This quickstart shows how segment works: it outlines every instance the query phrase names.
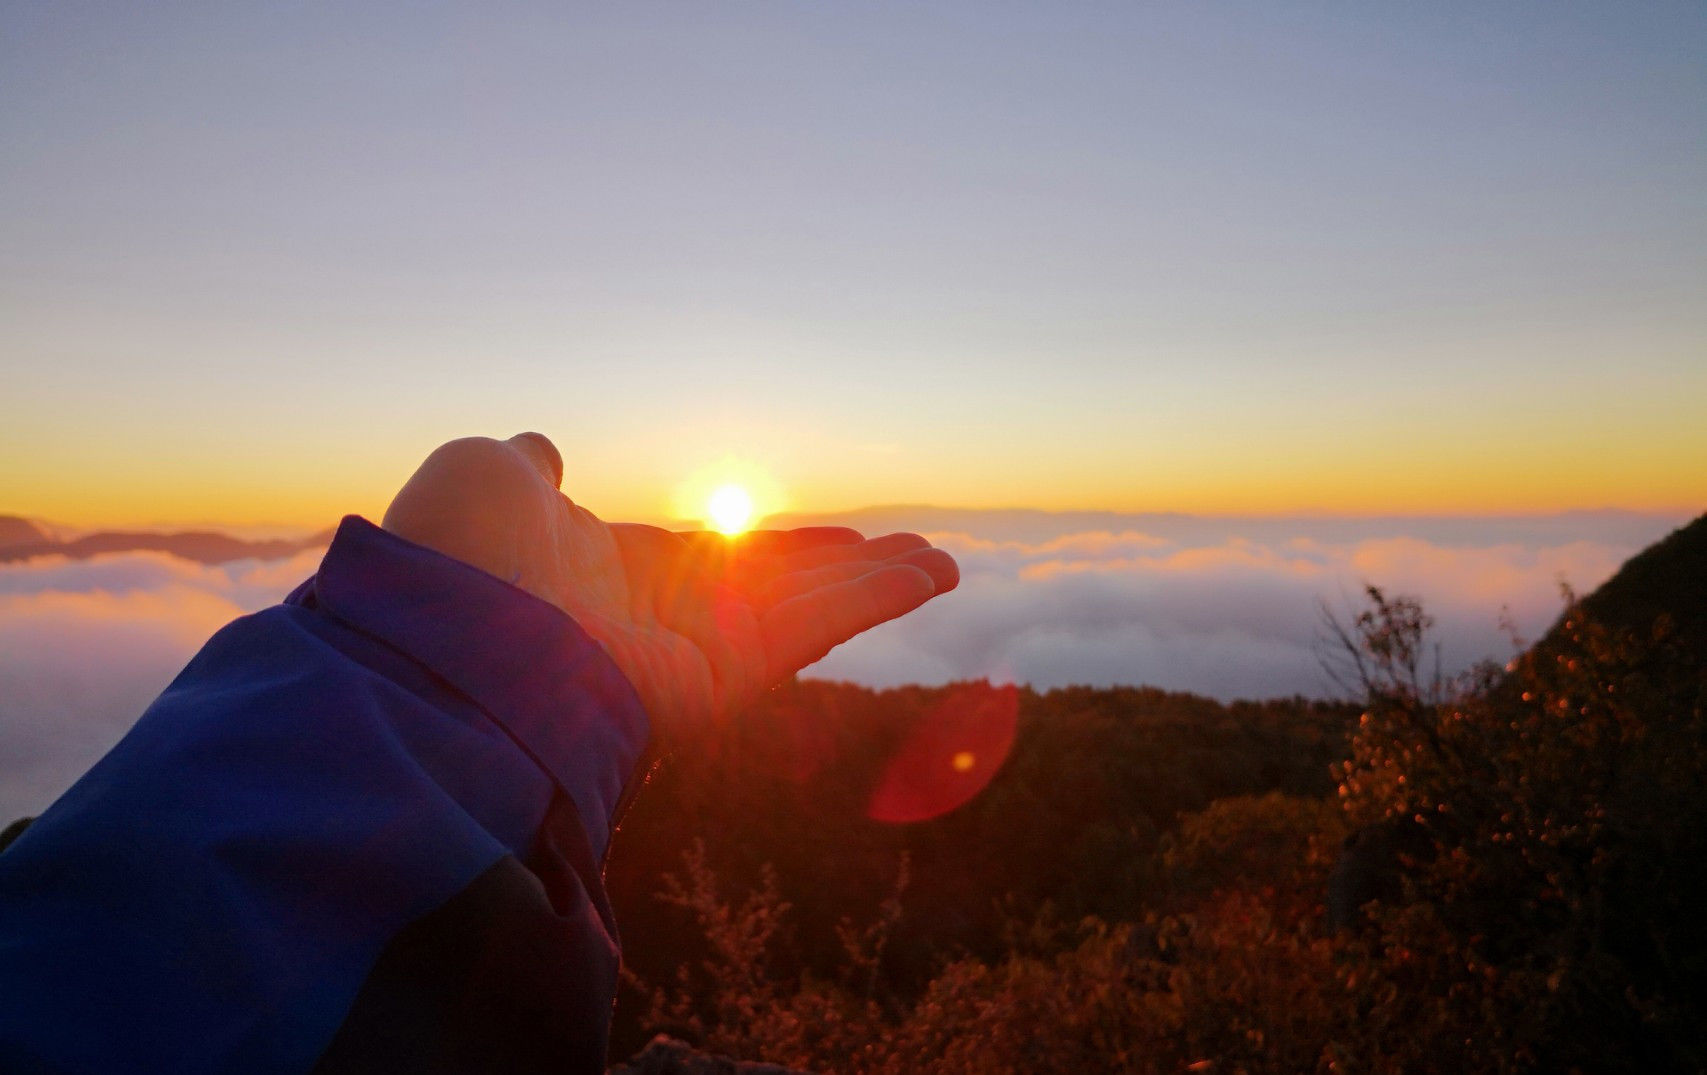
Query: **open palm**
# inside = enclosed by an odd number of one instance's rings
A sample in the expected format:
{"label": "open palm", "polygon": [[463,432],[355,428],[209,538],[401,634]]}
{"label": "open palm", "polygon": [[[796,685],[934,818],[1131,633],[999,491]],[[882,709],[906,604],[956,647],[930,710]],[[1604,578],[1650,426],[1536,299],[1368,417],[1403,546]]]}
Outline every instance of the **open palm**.
{"label": "open palm", "polygon": [[660,730],[725,713],[866,629],[904,614],[957,585],[954,560],[916,535],[898,534],[866,541],[854,530],[825,527],[748,533],[735,539],[708,533],[681,534],[638,524],[606,524],[559,492],[563,466],[552,442],[533,432],[501,441],[475,437],[450,442],[432,453],[393,501],[383,525],[400,536],[467,562],[562,608],[603,646],[627,676]]}

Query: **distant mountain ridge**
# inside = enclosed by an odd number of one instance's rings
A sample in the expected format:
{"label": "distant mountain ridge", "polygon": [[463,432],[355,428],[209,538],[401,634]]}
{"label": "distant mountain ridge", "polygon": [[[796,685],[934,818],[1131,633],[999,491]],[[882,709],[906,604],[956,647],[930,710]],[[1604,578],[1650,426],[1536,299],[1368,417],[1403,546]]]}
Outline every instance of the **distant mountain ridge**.
{"label": "distant mountain ridge", "polygon": [[[1231,539],[1273,542],[1313,540],[1329,544],[1408,538],[1443,546],[1483,546],[1505,543],[1558,545],[1591,540],[1644,549],[1657,537],[1689,522],[1690,515],[1608,509],[1536,515],[1472,516],[1225,516],[1155,513],[946,508],[932,505],[881,505],[839,512],[779,513],[766,517],[760,525],[770,528],[828,525],[851,527],[869,535],[901,531],[966,534],[983,540],[1036,543],[1083,532],[1137,532],[1181,544],[1218,543]],[[243,559],[278,559],[330,543],[331,529],[303,538],[246,539],[211,530],[165,531],[100,531],[76,537],[61,537],[66,531],[22,516],[0,515],[0,563],[54,554],[80,559],[117,551],[159,551],[208,565]],[[676,530],[702,525],[685,519],[665,524]]]}
{"label": "distant mountain ridge", "polygon": [[30,520],[15,516],[0,516],[0,562],[14,562],[53,554],[81,560],[104,554],[151,550],[210,565],[246,559],[270,560],[287,558],[301,551],[329,544],[332,534],[330,530],[299,539],[246,540],[211,531],[154,532],[142,531],[102,531],[69,540],[56,540],[45,528]]}
{"label": "distant mountain ridge", "polygon": [[53,540],[52,535],[42,526],[32,520],[16,516],[0,516],[0,550],[45,543]]}

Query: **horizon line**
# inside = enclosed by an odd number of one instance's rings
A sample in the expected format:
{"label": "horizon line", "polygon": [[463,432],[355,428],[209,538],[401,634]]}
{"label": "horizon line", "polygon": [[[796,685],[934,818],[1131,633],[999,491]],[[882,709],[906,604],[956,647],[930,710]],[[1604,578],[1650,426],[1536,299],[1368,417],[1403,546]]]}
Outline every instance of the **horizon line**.
{"label": "horizon line", "polygon": [[[1693,519],[1707,513],[1707,507],[1632,508],[1615,506],[1573,507],[1547,510],[1490,511],[1345,511],[1317,508],[1267,512],[1199,512],[1102,508],[1042,508],[1026,506],[972,507],[915,502],[896,502],[837,509],[794,509],[767,513],[757,518],[754,529],[778,522],[823,520],[885,514],[932,513],[971,516],[1025,515],[1041,519],[1092,516],[1141,519],[1224,521],[1478,521],[1519,521],[1616,516],[1659,519]],[[242,534],[303,539],[336,529],[343,516],[360,512],[344,512],[322,524],[271,522],[242,523],[216,519],[132,521],[114,521],[82,526],[24,512],[0,511],[0,520],[17,519],[46,530],[51,540],[70,540],[100,533],[176,534],[210,532],[234,536]],[[690,524],[705,526],[705,519],[659,513],[640,518],[608,520],[674,527]]]}

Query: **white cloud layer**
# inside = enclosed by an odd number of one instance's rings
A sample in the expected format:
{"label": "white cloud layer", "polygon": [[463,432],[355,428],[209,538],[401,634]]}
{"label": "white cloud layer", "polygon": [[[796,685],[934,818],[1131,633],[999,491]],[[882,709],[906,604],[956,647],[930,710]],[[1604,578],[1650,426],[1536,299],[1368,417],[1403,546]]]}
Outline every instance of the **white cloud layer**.
{"label": "white cloud layer", "polygon": [[1526,638],[1540,634],[1560,612],[1560,580],[1586,592],[1603,582],[1640,545],[1605,542],[1438,544],[1407,536],[1334,543],[1307,536],[1257,541],[1229,535],[1214,541],[1170,540],[1135,531],[1090,531],[1035,542],[986,540],[958,532],[930,535],[962,563],[962,591],[839,648],[812,669],[810,674],[880,685],[985,677],[1011,679],[1044,688],[1068,685],[1146,684],[1222,698],[1331,694],[1333,687],[1322,669],[1320,604],[1342,610],[1359,605],[1364,583],[1420,597],[1439,625],[1443,662],[1448,673],[1511,651],[1498,623],[1504,610]]}
{"label": "white cloud layer", "polygon": [[[1033,540],[998,540],[961,533],[933,534],[963,565],[961,591],[839,648],[809,673],[879,686],[988,677],[1037,685],[1144,683],[1222,698],[1328,694],[1332,688],[1321,670],[1318,603],[1355,602],[1364,581],[1420,597],[1438,620],[1449,669],[1509,652],[1497,623],[1503,606],[1526,636],[1538,635],[1559,612],[1560,578],[1587,592],[1668,527],[1658,524],[1644,541],[1596,534],[1593,540],[1513,539],[1508,532],[1490,532],[1488,541],[1382,537],[1353,539],[1301,520],[1288,537],[1270,521],[1259,537],[1090,529]],[[288,560],[206,566],[156,553],[117,554],[80,562],[51,557],[0,566],[0,819],[41,810],[118,739],[207,637],[230,619],[273,603],[314,570],[321,553],[312,550]]]}
{"label": "white cloud layer", "polygon": [[314,571],[321,553],[315,550],[280,562],[241,561],[211,567],[155,552],[123,553],[79,562],[56,556],[0,565],[0,822],[39,811],[114,744],[213,631],[238,616],[272,604]]}

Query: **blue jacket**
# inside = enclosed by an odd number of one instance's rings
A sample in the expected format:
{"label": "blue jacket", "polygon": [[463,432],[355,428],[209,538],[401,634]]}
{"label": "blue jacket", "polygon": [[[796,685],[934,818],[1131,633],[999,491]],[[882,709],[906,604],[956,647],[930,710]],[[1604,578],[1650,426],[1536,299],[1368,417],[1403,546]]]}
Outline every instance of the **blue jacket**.
{"label": "blue jacket", "polygon": [[618,938],[600,875],[612,825],[644,752],[650,725],[630,684],[597,644],[561,611],[496,578],[351,517],[344,520],[317,574],[280,605],[238,620],[216,633],[117,746],[0,855],[0,1072],[602,1071],[617,972]]}

